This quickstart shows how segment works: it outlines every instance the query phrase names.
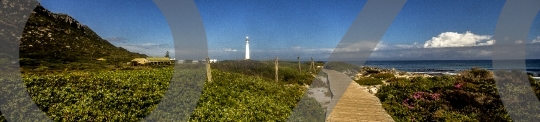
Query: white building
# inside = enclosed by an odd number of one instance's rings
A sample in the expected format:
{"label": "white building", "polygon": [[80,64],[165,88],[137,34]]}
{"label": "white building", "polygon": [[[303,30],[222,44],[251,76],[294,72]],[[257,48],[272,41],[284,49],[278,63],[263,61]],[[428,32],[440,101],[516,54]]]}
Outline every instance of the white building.
{"label": "white building", "polygon": [[245,60],[249,60],[250,58],[249,42],[249,40],[247,36],[246,37],[246,49]]}
{"label": "white building", "polygon": [[[216,63],[217,61],[217,59],[210,59],[209,62],[212,63]],[[206,59],[204,59],[200,61],[206,63],[207,62]]]}

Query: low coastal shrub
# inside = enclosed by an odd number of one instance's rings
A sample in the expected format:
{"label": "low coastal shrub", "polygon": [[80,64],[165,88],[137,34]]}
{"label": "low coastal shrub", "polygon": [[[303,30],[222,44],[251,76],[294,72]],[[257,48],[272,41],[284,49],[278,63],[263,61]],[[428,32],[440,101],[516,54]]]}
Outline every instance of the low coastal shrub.
{"label": "low coastal shrub", "polygon": [[[309,120],[322,120],[324,116],[324,110],[315,99],[308,99],[298,103],[307,88],[293,84],[286,85],[282,82],[277,82],[261,77],[212,69],[213,82],[198,82],[193,80],[204,80],[204,69],[194,64],[175,70],[171,67],[146,69],[141,70],[89,71],[65,72],[38,74],[23,74],[22,78],[32,99],[43,112],[54,121],[139,121],[151,113],[161,117],[148,116],[149,121],[165,121],[170,117],[177,117],[174,115],[185,115],[189,113],[184,120],[196,121],[286,121],[291,114],[293,109],[299,104],[309,104],[299,109],[310,112],[296,117],[308,117],[296,119]],[[181,107],[171,107],[166,109],[175,113],[154,110],[164,97],[166,90],[168,95],[183,98],[174,100],[180,104],[197,106],[193,110]],[[22,77],[10,77],[6,74],[0,73],[0,81],[17,78]],[[15,93],[1,92],[8,96],[19,95]],[[22,120],[28,118],[20,117],[7,119]],[[175,91],[167,91],[169,88],[182,88]],[[7,120],[0,114],[0,122]],[[8,105],[8,109],[18,109]],[[198,99],[198,103],[191,102]],[[15,84],[2,84],[6,86]]]}
{"label": "low coastal shrub", "polygon": [[390,73],[376,73],[378,74],[371,75],[371,77],[381,79],[387,79],[395,77],[394,74]]}
{"label": "low coastal shrub", "polygon": [[[138,121],[143,118],[151,112],[161,100],[171,81],[172,75],[174,70],[171,68],[158,68],[160,69],[142,70],[129,70],[107,71],[91,72],[93,71],[82,71],[58,73],[40,74],[23,74],[22,78],[32,99],[43,112],[54,121]],[[191,82],[187,82],[175,87],[184,87],[189,88]],[[191,71],[183,72],[188,75]],[[16,120],[25,118],[11,118]]]}
{"label": "low coastal shrub", "polygon": [[[223,61],[219,63],[215,63],[211,64],[211,69],[217,69],[221,71],[236,73],[252,76],[256,76],[270,80],[275,80],[275,67],[273,61],[268,61],[246,60],[241,60],[239,61]],[[293,62],[279,61],[278,75],[279,81],[283,83],[290,84],[306,85],[311,84],[314,79],[312,75],[309,71],[309,65],[305,64],[301,65],[302,69],[302,72],[299,71],[297,63]],[[318,71],[314,73],[315,75]]]}
{"label": "low coastal shrub", "polygon": [[387,83],[401,81],[408,81],[408,79],[407,78],[403,78],[391,77],[393,78],[388,78],[390,79],[386,80]]}
{"label": "low coastal shrub", "polygon": [[335,61],[331,61],[324,65],[325,70],[326,69],[330,69],[335,70],[340,72],[347,71],[352,71],[356,72],[360,71],[361,68],[359,66],[352,64],[344,62]]}
{"label": "low coastal shrub", "polygon": [[[4,116],[1,116],[0,117],[0,122],[7,122],[7,121]],[[0,114],[1,115],[1,111]]]}
{"label": "low coastal shrub", "polygon": [[[417,77],[409,79],[399,78],[389,78],[389,85],[385,85],[380,88],[376,95],[381,101],[383,108],[392,116],[395,121],[511,121],[510,115],[531,120],[540,119],[540,115],[525,114],[524,112],[519,112],[531,108],[540,111],[540,107],[530,102],[515,102],[517,100],[536,99],[538,98],[526,98],[527,84],[531,85],[533,90],[537,96],[540,92],[540,84],[533,81],[531,77],[528,79],[521,73],[516,71],[510,72],[499,72],[497,82],[505,81],[499,89],[495,81],[494,73],[485,69],[473,68],[462,72],[455,76]],[[513,100],[509,99],[510,103],[504,103],[510,105],[515,110],[507,111],[498,92],[501,91],[516,100]],[[521,82],[527,80],[530,82]],[[517,108],[512,106],[518,106]]]}
{"label": "low coastal shrub", "polygon": [[354,81],[356,82],[360,85],[378,85],[383,84],[382,80],[377,78],[366,77],[362,77]]}
{"label": "low coastal shrub", "polygon": [[361,74],[366,75],[377,74],[381,72],[380,70],[373,67],[362,67],[360,71],[360,73],[363,73]]}
{"label": "low coastal shrub", "polygon": [[293,108],[299,104],[309,104],[309,106],[297,109],[306,109],[302,111],[309,111],[309,114],[301,115],[296,115],[297,117],[301,116],[313,119],[318,118],[317,120],[324,120],[324,109],[312,98],[298,103],[307,88],[295,85],[285,87],[278,83],[258,77],[248,76],[242,74],[236,73],[225,72],[217,70],[212,70],[214,80],[210,83],[206,83],[204,90],[196,109],[190,119],[190,121],[286,121],[292,112]]}

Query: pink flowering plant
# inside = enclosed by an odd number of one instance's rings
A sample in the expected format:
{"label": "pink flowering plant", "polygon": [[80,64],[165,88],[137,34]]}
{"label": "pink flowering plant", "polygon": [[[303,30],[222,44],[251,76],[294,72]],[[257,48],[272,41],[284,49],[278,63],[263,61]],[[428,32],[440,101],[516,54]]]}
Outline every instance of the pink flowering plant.
{"label": "pink flowering plant", "polygon": [[[451,76],[419,77],[407,79],[401,78],[392,78],[390,84],[382,86],[379,90],[376,95],[382,102],[383,108],[392,116],[395,121],[486,121],[511,121],[507,111],[505,109],[499,96],[497,87],[492,72],[484,69],[474,68],[458,73],[461,75]],[[531,84],[538,97],[540,93],[540,83],[533,82],[530,77]],[[509,87],[501,90],[510,90],[519,91],[519,88],[512,86],[507,86]],[[540,115],[523,115],[528,116],[536,117]]]}

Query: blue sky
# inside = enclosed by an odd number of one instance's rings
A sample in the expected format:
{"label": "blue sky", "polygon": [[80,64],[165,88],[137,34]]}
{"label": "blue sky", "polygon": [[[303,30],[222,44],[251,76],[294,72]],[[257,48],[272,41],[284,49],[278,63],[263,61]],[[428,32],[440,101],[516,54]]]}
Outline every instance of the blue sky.
{"label": "blue sky", "polygon": [[[230,59],[242,59],[244,55],[246,35],[250,37],[251,56],[253,59],[264,60],[279,57],[283,59],[295,59],[299,55],[304,61],[313,56],[316,60],[325,60],[337,45],[351,24],[362,8],[366,1],[356,0],[347,1],[341,0],[310,1],[306,0],[259,0],[255,1],[241,0],[220,1],[216,0],[195,0],[203,21],[207,37],[210,57],[221,60]],[[428,59],[435,56],[451,59],[489,59],[490,53],[490,45],[497,42],[490,39],[494,32],[498,17],[505,1],[501,0],[465,0],[457,1],[408,0],[386,33],[381,40],[370,58],[382,60],[417,59]],[[108,40],[116,46],[121,46],[131,51],[147,54],[153,56],[163,56],[167,50],[173,54],[174,46],[170,30],[165,19],[155,4],[150,0],[108,1],[76,1],[42,0],[41,4],[51,11],[69,14],[82,23],[87,25],[95,31],[103,38]],[[540,52],[538,47],[540,40],[540,17],[537,16],[531,27],[529,38],[525,43],[531,43],[528,50],[530,58],[540,58],[536,52]]]}
{"label": "blue sky", "polygon": [[87,25],[100,36],[104,39],[108,40],[114,45],[123,47],[131,51],[156,56],[165,56],[166,51],[173,51],[174,46],[171,34],[170,29],[164,17],[159,9],[151,0],[132,0],[126,1],[110,0],[112,1],[104,0],[100,1],[88,0],[78,0],[74,1],[68,0],[43,0],[39,2],[46,8],[53,12],[60,13],[65,13],[71,16],[83,24]]}

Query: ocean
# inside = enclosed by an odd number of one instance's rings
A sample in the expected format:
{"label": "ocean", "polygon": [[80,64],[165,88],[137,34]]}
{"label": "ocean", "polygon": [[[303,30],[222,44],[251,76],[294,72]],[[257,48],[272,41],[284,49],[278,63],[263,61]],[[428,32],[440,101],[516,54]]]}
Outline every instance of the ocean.
{"label": "ocean", "polygon": [[[389,69],[394,68],[397,70],[409,72],[429,72],[434,73],[432,72],[449,73],[455,73],[463,70],[467,70],[472,68],[477,67],[489,70],[493,70],[492,65],[492,60],[411,60],[409,61],[366,61],[362,66],[369,66],[383,68],[387,68]],[[540,73],[540,59],[525,59],[526,64],[526,68],[527,72],[536,77],[538,77]]]}

